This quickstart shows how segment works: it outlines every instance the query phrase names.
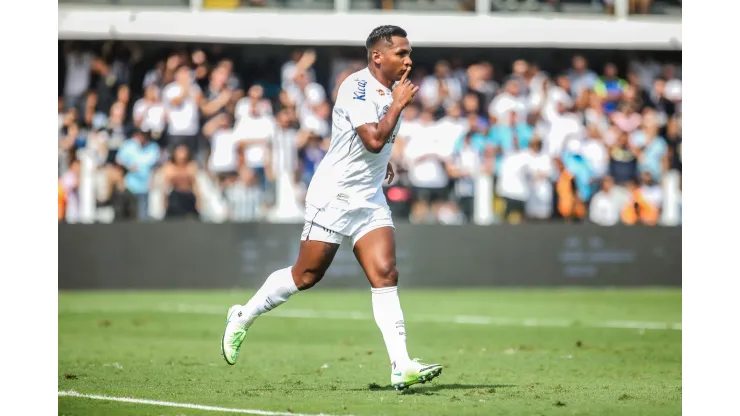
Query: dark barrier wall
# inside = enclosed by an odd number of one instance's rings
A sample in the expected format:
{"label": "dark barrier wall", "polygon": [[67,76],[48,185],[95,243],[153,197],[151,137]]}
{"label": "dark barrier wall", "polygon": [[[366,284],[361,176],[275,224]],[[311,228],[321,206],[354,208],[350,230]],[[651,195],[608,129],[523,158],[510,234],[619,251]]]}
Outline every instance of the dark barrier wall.
{"label": "dark barrier wall", "polygon": [[[403,287],[476,286],[492,285],[507,286],[643,286],[650,285],[681,286],[681,228],[603,227],[584,225],[454,226],[397,224],[397,249],[398,265]],[[211,224],[178,222],[93,225],[59,225],[59,289],[173,289],[208,288],[257,288],[271,271],[291,265],[297,255],[302,225],[251,224]],[[320,287],[367,287],[367,282],[351,251],[349,244],[345,242]]]}

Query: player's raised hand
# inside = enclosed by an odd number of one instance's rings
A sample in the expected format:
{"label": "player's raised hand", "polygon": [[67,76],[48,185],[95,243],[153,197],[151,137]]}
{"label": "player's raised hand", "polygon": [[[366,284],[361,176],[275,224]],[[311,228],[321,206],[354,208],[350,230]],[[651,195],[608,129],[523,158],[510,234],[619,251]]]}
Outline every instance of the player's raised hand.
{"label": "player's raised hand", "polygon": [[412,101],[419,87],[414,85],[407,77],[411,69],[410,65],[404,73],[401,78],[399,82],[392,91],[392,95],[394,102],[398,102],[400,104],[405,107]]}

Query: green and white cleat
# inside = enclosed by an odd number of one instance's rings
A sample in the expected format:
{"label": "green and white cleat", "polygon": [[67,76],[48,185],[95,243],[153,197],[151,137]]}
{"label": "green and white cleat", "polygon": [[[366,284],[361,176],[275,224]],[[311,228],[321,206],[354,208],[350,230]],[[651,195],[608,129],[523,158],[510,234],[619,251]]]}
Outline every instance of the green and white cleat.
{"label": "green and white cleat", "polygon": [[441,364],[424,364],[419,362],[419,359],[415,359],[404,366],[406,368],[397,368],[394,362],[393,364],[391,380],[391,384],[395,389],[400,391],[405,389],[414,384],[428,382],[437,377],[441,374],[443,367]]}
{"label": "green and white cleat", "polygon": [[223,357],[229,365],[234,365],[236,362],[239,355],[240,349],[248,329],[237,323],[232,321],[231,320],[232,315],[240,305],[234,305],[228,310],[226,327],[222,338],[221,349]]}

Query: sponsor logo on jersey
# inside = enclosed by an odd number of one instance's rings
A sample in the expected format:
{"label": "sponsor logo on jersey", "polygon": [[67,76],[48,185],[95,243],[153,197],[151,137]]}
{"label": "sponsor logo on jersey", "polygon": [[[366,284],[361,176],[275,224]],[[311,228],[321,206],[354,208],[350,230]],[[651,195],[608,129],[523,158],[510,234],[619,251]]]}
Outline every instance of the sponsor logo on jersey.
{"label": "sponsor logo on jersey", "polygon": [[366,93],[366,89],[367,81],[363,80],[358,80],[357,84],[357,89],[354,93],[353,99],[364,101],[365,101]]}

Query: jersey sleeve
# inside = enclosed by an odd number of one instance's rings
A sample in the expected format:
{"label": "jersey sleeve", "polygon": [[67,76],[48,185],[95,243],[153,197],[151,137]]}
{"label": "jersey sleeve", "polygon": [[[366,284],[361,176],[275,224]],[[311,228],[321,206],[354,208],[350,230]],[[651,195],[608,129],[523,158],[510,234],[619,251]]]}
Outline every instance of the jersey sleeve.
{"label": "jersey sleeve", "polygon": [[345,104],[348,119],[353,129],[355,129],[365,124],[375,123],[379,122],[377,107],[375,103],[370,96],[367,86],[367,82],[362,80],[351,80],[348,85],[344,85],[341,92],[344,97],[341,97]]}

